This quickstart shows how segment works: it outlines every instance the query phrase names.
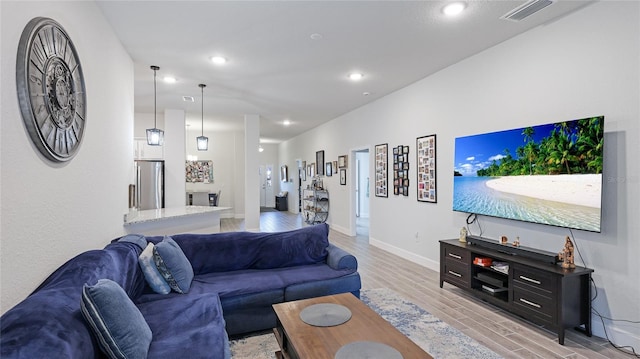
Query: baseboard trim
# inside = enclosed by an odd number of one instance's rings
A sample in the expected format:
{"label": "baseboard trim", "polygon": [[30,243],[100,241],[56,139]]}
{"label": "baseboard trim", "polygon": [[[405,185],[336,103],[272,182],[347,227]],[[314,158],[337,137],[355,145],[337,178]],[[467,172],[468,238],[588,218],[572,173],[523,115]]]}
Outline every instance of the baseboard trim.
{"label": "baseboard trim", "polygon": [[332,229],[345,235],[350,236],[351,236],[348,229],[340,226],[329,223],[330,229]]}
{"label": "baseboard trim", "polygon": [[[606,333],[611,341],[618,346],[630,346],[636,348],[636,352],[640,346],[640,336],[625,329],[605,319],[606,329]],[[606,338],[603,326],[598,316],[592,313],[592,327],[593,335],[602,338]]]}
{"label": "baseboard trim", "polygon": [[403,258],[432,270],[439,272],[440,268],[440,263],[436,261],[417,255],[416,254],[406,250],[389,244],[371,237],[369,237],[369,243],[374,246]]}

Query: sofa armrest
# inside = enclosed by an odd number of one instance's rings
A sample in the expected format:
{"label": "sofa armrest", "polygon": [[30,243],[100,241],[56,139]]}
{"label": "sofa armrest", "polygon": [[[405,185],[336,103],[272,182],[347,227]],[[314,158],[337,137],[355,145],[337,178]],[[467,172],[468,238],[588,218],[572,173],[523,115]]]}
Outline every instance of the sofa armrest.
{"label": "sofa armrest", "polygon": [[346,269],[357,270],[357,259],[353,255],[338,247],[330,243],[327,249],[328,253],[327,260],[327,264],[332,268],[337,270]]}

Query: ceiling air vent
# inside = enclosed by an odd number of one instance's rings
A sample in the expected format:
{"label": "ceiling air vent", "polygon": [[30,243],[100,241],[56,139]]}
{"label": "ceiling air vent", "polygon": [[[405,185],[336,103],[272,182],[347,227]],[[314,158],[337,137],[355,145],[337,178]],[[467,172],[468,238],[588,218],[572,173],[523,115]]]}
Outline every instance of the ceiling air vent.
{"label": "ceiling air vent", "polygon": [[520,6],[511,11],[500,18],[501,19],[518,22],[526,18],[548,6],[554,3],[552,0],[531,0]]}
{"label": "ceiling air vent", "polygon": [[182,97],[184,102],[194,102],[194,98],[191,96],[184,96]]}

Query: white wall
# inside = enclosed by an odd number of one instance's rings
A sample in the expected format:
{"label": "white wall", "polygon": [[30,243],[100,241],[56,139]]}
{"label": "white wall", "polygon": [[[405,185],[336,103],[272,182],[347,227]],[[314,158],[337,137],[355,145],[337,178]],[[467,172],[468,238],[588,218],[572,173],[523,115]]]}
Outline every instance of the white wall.
{"label": "white wall", "polygon": [[[96,6],[93,2],[24,2],[2,1],[0,5],[1,27],[1,102],[0,167],[1,171],[0,198],[1,205],[0,262],[2,290],[0,300],[0,312],[5,312],[35,289],[52,271],[75,255],[86,250],[104,247],[110,240],[123,234],[123,216],[128,210],[127,188],[133,173],[133,63]],[[83,68],[87,94],[87,123],[82,144],[77,155],[67,164],[54,164],[43,158],[33,145],[23,125],[16,94],[15,63],[18,43],[23,29],[30,19],[38,16],[51,17],[65,28],[75,45]]]}
{"label": "white wall", "polygon": [[165,109],[164,114],[165,121],[164,148],[164,158],[165,162],[164,171],[164,186],[165,184],[164,193],[165,207],[168,208],[184,206],[185,204],[186,183],[185,179],[186,175],[185,167],[186,151],[185,114],[185,110],[171,109]]}
{"label": "white wall", "polygon": [[[603,230],[601,234],[578,231],[573,232],[586,264],[593,269],[598,292],[594,307],[605,316],[638,321],[640,317],[640,296],[638,256],[640,252],[639,202],[640,105],[640,3],[611,1],[592,4],[575,13],[534,29],[441,71],[397,92],[336,119],[280,145],[280,157],[293,165],[295,158],[312,159],[316,150],[324,148],[327,160],[354,149],[387,142],[392,147],[402,144],[411,146],[410,158],[415,158],[415,137],[436,133],[437,137],[438,204],[417,202],[413,185],[409,197],[390,194],[389,198],[370,197],[370,242],[438,271],[439,239],[457,238],[459,230],[465,223],[466,215],[452,212],[453,161],[454,137],[591,116],[606,115],[605,176],[603,203]],[[482,217],[483,236],[493,238],[518,236],[524,245],[555,252],[561,250],[567,229]],[[338,186],[338,176],[328,179],[331,196],[331,227],[351,234],[348,187]],[[640,347],[640,330],[637,325],[607,322],[608,335],[618,343]],[[592,320],[596,336],[604,336],[603,327],[595,315]],[[409,179],[416,178],[415,166],[411,166]]]}
{"label": "white wall", "polygon": [[[196,183],[187,183],[186,188],[190,191],[206,191],[212,193],[216,193],[221,190],[221,197],[218,205],[222,207],[234,207],[235,204],[236,192],[243,189],[243,186],[237,186],[244,179],[235,179],[235,159],[233,153],[235,150],[235,136],[234,132],[209,131],[203,134],[209,138],[209,146],[207,151],[198,151],[196,144],[196,137],[201,135],[200,129],[188,129],[186,137],[186,145],[187,155],[193,156],[197,156],[198,160],[209,160],[213,161],[214,182],[212,184]],[[236,208],[221,214],[223,218],[233,218]]]}

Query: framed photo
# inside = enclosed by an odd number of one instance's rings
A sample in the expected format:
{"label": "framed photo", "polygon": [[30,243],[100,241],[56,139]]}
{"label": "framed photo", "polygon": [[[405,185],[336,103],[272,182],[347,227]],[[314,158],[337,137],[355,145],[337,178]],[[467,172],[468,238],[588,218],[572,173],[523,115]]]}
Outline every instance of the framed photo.
{"label": "framed photo", "polygon": [[304,181],[306,181],[306,177],[307,169],[306,161],[302,161],[301,167],[299,170],[301,179]]}
{"label": "framed photo", "polygon": [[315,163],[311,163],[310,167],[309,165],[310,171],[309,175],[312,179],[315,175],[315,169],[316,165]]}
{"label": "framed photo", "polygon": [[338,161],[333,161],[332,168],[334,173],[337,173],[338,171]]}
{"label": "framed photo", "polygon": [[388,144],[383,144],[375,145],[375,197],[388,197]]}
{"label": "framed photo", "polygon": [[343,168],[347,168],[347,155],[343,155],[338,157],[338,167],[342,169]]}
{"label": "framed photo", "polygon": [[281,181],[284,182],[288,182],[289,176],[288,170],[288,166],[287,165],[283,165],[282,167],[281,165]]}
{"label": "framed photo", "polygon": [[399,195],[408,196],[408,192],[409,184],[408,176],[410,165],[408,160],[409,152],[409,146],[400,145],[393,148],[393,175],[394,195]]}
{"label": "framed photo", "polygon": [[342,185],[346,185],[346,169],[340,169],[340,184]]}
{"label": "framed photo", "polygon": [[194,182],[213,183],[214,178],[213,175],[213,161],[203,160],[199,161],[187,161],[185,166],[186,170],[186,182]]}
{"label": "framed photo", "polygon": [[417,138],[416,140],[417,172],[417,200],[420,202],[424,202],[437,203],[436,173],[436,134]]}
{"label": "framed photo", "polygon": [[322,150],[316,152],[316,173],[319,177],[320,176],[324,175],[325,166],[324,155],[324,150]]}
{"label": "framed photo", "polygon": [[325,175],[328,176],[332,176],[332,164],[329,160],[329,162],[326,162]]}

